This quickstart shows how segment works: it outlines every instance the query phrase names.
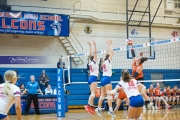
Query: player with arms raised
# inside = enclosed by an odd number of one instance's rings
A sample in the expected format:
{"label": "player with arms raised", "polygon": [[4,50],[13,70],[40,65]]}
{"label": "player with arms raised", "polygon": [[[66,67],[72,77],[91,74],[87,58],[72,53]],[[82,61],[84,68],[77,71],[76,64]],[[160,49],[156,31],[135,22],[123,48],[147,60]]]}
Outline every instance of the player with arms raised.
{"label": "player with arms raised", "polygon": [[[103,65],[103,78],[101,80],[101,93],[98,103],[98,108],[95,110],[97,114],[101,117],[102,117],[101,113],[102,109],[101,106],[106,94],[108,93],[106,92],[112,90],[111,78],[112,74],[112,64],[113,50],[113,46],[112,41],[108,41],[107,44],[108,47],[106,48],[108,48],[106,52],[106,54]],[[108,114],[112,116],[112,117],[116,117],[113,111],[112,104],[113,99],[112,95],[107,95],[108,104],[109,108]],[[109,51],[109,55],[108,53]]]}
{"label": "player with arms raised", "polygon": [[89,65],[90,72],[90,76],[88,82],[88,83],[90,87],[91,95],[89,96],[88,105],[86,105],[84,106],[87,112],[92,114],[96,114],[95,113],[93,106],[94,102],[95,94],[97,87],[97,79],[99,71],[99,67],[97,61],[97,53],[96,44],[93,40],[94,48],[94,56],[92,55],[92,51],[91,44],[89,41],[88,44],[90,47],[90,53],[89,57],[90,61],[88,65]]}

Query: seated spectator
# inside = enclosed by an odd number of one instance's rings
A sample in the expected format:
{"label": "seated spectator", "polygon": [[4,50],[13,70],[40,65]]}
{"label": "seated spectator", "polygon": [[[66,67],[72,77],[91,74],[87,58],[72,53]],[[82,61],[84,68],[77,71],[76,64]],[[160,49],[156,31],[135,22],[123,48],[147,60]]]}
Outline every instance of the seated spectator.
{"label": "seated spectator", "polygon": [[40,77],[39,78],[39,82],[40,88],[43,93],[45,93],[45,89],[48,85],[49,79],[48,75],[45,73],[45,70],[42,70],[42,73]]}
{"label": "seated spectator", "polygon": [[4,83],[4,80],[2,75],[0,73],[0,84]]}
{"label": "seated spectator", "polygon": [[47,85],[49,86],[45,89],[45,95],[52,94],[53,94],[52,90],[51,85]]}
{"label": "seated spectator", "polygon": [[22,94],[24,90],[25,90],[24,85],[25,84],[20,84],[19,87]]}
{"label": "seated spectator", "polygon": [[59,57],[59,62],[57,64],[57,68],[65,68],[65,63],[61,61],[63,60],[60,58]]}

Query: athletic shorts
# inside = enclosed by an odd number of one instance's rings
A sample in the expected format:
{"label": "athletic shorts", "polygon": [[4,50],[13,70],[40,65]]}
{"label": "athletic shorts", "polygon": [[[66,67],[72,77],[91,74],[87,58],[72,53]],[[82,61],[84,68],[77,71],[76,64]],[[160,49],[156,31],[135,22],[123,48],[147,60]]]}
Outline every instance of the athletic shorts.
{"label": "athletic shorts", "polygon": [[133,107],[138,108],[139,107],[143,107],[144,103],[144,100],[142,96],[140,95],[136,96],[133,96],[129,98],[130,102],[130,106]]}
{"label": "athletic shorts", "polygon": [[6,118],[7,116],[8,115],[0,114],[0,120]]}
{"label": "athletic shorts", "polygon": [[92,76],[89,77],[88,84],[94,83],[92,82],[97,82],[97,76],[90,75]]}
{"label": "athletic shorts", "polygon": [[[143,81],[145,79],[143,78],[139,78],[135,80],[139,81],[137,80]],[[139,82],[142,84],[144,84],[144,82]]]}
{"label": "athletic shorts", "polygon": [[118,98],[122,100],[126,98],[127,98],[126,94],[123,94],[119,93],[118,96]]}
{"label": "athletic shorts", "polygon": [[101,80],[101,86],[103,86],[103,87],[107,85],[107,84],[111,84],[111,77],[107,76],[103,76],[103,78]]}

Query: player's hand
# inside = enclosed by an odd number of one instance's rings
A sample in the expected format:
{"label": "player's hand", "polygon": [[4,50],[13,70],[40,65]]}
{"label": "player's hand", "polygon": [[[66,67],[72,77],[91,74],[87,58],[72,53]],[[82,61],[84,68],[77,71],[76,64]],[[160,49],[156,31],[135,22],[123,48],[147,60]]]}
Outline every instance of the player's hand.
{"label": "player's hand", "polygon": [[87,42],[90,47],[91,45],[91,43],[89,41]]}
{"label": "player's hand", "polygon": [[110,41],[109,39],[109,44],[113,44],[111,39]]}

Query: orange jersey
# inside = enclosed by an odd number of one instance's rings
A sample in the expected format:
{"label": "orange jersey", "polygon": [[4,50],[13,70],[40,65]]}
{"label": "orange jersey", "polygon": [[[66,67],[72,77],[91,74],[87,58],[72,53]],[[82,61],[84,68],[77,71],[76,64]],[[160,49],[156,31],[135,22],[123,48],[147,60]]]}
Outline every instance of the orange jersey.
{"label": "orange jersey", "polygon": [[156,88],[154,89],[155,93],[155,96],[161,96],[161,89],[160,88]]}
{"label": "orange jersey", "polygon": [[154,96],[154,94],[153,96],[154,92],[152,88],[151,90],[149,87],[148,92],[149,90],[149,95],[150,97]]}
{"label": "orange jersey", "polygon": [[[142,65],[143,64],[137,65],[135,64],[137,63],[133,62],[132,67],[132,75],[134,75],[135,74],[137,69],[139,66],[143,68]],[[141,71],[135,79],[143,78],[143,72]]]}
{"label": "orange jersey", "polygon": [[173,96],[176,96],[178,91],[176,90],[174,90],[174,87],[172,90]]}
{"label": "orange jersey", "polygon": [[166,92],[167,96],[171,96],[171,90],[166,88]]}
{"label": "orange jersey", "polygon": [[125,93],[121,88],[119,91],[118,98],[123,100],[123,99],[127,97]]}

